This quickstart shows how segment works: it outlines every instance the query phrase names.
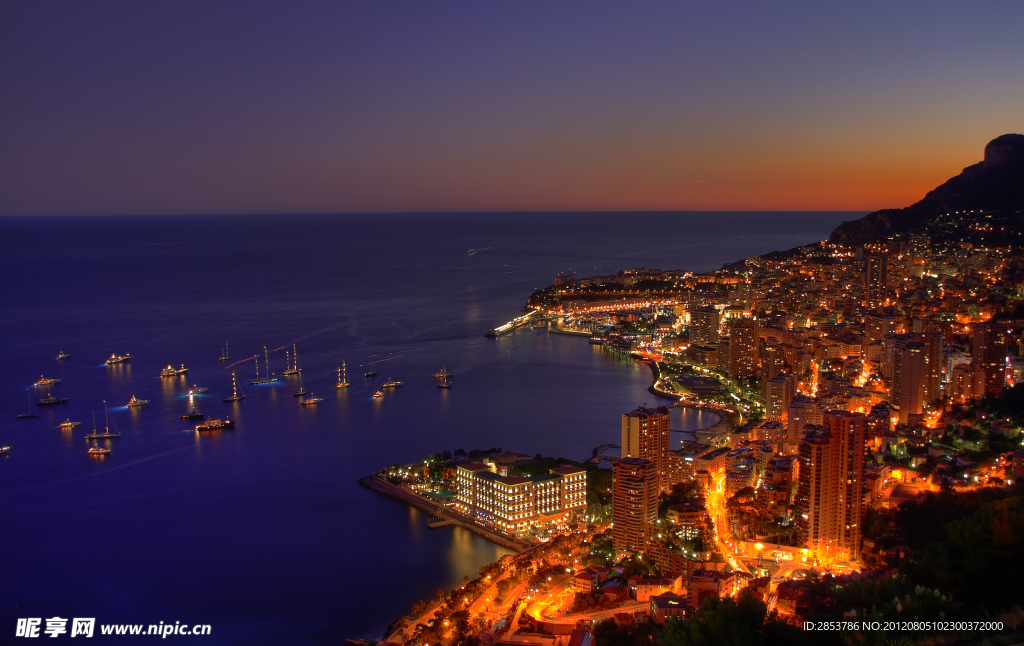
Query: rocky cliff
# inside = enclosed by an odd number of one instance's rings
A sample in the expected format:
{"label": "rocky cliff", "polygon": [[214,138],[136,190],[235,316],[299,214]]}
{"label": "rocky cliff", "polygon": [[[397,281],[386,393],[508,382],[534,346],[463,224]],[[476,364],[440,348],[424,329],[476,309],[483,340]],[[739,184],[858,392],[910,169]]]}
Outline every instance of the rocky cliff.
{"label": "rocky cliff", "polygon": [[925,223],[936,216],[954,211],[993,210],[1011,212],[1024,210],[1024,134],[1005,134],[991,141],[985,148],[983,161],[966,168],[961,173],[930,192],[920,201],[906,208],[880,210],[869,214],[858,220],[844,222],[832,232],[829,241],[848,244],[862,244],[896,233],[908,231]]}

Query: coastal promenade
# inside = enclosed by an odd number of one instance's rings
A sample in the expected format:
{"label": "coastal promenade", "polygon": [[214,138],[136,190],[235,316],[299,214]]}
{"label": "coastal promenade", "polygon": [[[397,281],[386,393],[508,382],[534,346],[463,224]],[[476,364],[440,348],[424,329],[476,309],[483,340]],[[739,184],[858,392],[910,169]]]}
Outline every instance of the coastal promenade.
{"label": "coastal promenade", "polygon": [[449,524],[459,526],[472,532],[495,544],[518,553],[522,553],[536,546],[510,536],[492,531],[479,525],[470,518],[450,508],[427,499],[403,487],[391,483],[382,478],[375,476],[368,476],[359,480],[359,484],[375,492],[394,498],[429,514]]}

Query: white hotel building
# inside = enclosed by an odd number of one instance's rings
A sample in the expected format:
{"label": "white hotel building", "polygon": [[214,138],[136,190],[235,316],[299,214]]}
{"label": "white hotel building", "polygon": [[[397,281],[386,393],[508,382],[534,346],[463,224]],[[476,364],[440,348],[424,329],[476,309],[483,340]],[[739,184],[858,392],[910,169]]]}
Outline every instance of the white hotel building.
{"label": "white hotel building", "polygon": [[519,533],[529,530],[532,526],[549,522],[565,522],[574,512],[586,510],[586,471],[570,465],[552,468],[548,474],[530,477],[498,475],[483,463],[470,463],[458,466],[457,475],[458,492],[455,505],[458,510],[472,517],[492,522],[495,528],[511,533]]}

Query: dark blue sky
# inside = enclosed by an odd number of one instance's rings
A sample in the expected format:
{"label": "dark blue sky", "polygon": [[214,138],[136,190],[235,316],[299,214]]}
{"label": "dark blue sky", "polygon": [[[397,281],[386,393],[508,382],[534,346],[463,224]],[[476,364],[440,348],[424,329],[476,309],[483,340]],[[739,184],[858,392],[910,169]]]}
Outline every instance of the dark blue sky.
{"label": "dark blue sky", "polygon": [[425,2],[414,3],[6,2],[0,13],[0,214],[296,212],[547,209],[869,209],[906,205],[980,157],[985,142],[1002,133],[1024,131],[1024,2],[781,3]]}

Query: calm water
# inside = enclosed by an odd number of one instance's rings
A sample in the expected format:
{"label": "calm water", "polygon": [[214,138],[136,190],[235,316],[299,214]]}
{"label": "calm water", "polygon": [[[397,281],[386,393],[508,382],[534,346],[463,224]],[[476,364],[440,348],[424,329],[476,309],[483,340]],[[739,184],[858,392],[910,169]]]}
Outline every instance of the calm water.
{"label": "calm water", "polygon": [[[0,219],[3,319],[0,341],[0,444],[14,447],[0,463],[0,546],[4,561],[0,599],[0,631],[12,631],[16,617],[96,617],[99,623],[206,623],[214,627],[204,644],[334,644],[339,637],[374,636],[416,600],[455,585],[504,552],[460,528],[428,531],[421,513],[358,487],[357,478],[389,464],[414,461],[436,451],[493,447],[585,460],[593,447],[618,440],[620,415],[645,402],[654,405],[648,368],[589,345],[585,339],[526,330],[491,341],[482,332],[517,315],[530,292],[570,267],[587,276],[636,266],[708,270],[750,255],[821,239],[852,213],[278,216]],[[297,343],[305,388],[325,401],[316,407],[300,407],[293,378],[277,385],[253,386],[254,356],[268,346],[277,372],[291,343]],[[177,418],[190,405],[185,391],[194,383],[211,389],[194,401],[200,412],[239,420],[235,431],[198,435]],[[84,454],[94,411],[103,425],[103,400],[123,437],[106,441],[113,453],[101,459]],[[230,372],[217,358],[226,340],[247,399],[236,405],[221,403],[230,392]],[[15,420],[28,406],[26,388],[33,401],[47,392],[70,400],[68,405],[40,409],[38,420]],[[456,376],[451,391],[434,388],[429,375],[444,363]],[[369,395],[389,375],[406,384],[377,401]],[[335,391],[335,368],[346,360],[351,388]],[[185,363],[188,377],[160,380],[160,368]],[[116,352],[133,356],[129,364],[105,368],[102,360]],[[63,380],[53,388],[30,388],[41,373]],[[374,380],[362,378],[366,362],[383,359]],[[141,409],[124,408],[132,394],[151,401]],[[69,417],[83,426],[63,433],[57,424]],[[62,363],[54,359],[59,349],[73,355]],[[677,428],[700,422],[679,417]]]}

